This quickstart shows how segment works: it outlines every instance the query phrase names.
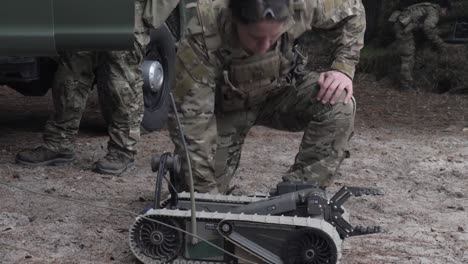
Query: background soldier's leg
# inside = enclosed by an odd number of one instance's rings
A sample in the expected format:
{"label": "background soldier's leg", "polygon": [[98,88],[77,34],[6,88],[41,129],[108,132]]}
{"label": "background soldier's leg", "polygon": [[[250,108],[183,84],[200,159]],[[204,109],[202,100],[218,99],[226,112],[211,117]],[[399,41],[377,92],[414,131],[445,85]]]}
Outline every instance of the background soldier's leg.
{"label": "background soldier's leg", "polygon": [[243,144],[249,130],[254,124],[258,111],[254,110],[246,111],[242,110],[240,111],[234,111],[221,114],[217,119],[218,136],[217,141],[217,148],[215,158],[215,176],[217,183],[219,193],[224,193],[228,190],[230,182],[239,165],[241,154]]}
{"label": "background soldier's leg", "polygon": [[52,93],[54,105],[54,112],[46,124],[43,136],[45,147],[53,151],[60,153],[70,153],[74,151],[74,145],[75,137],[78,132],[81,118],[86,106],[88,96],[92,88],[92,84],[94,80],[93,66],[93,61],[95,57],[95,53],[91,52],[77,52],[64,54],[60,57],[60,61],[52,89]]}
{"label": "background soldier's leg", "polygon": [[99,54],[99,66],[97,74],[98,88],[100,102],[104,104],[102,108],[107,111],[106,115],[110,118],[108,126],[109,139],[108,146],[108,152],[117,152],[133,162],[134,155],[136,152],[136,145],[140,137],[140,123],[142,119],[143,111],[143,100],[142,87],[143,83],[140,66],[143,58],[141,46],[135,41],[135,49],[131,51],[125,51],[103,52]]}
{"label": "background soldier's leg", "polygon": [[401,62],[400,75],[400,83],[402,89],[409,89],[413,88],[413,75],[412,77],[415,61],[415,42],[414,37],[412,32],[404,32],[404,28],[401,24],[397,23],[395,27],[395,31],[398,44],[398,51],[400,55]]}
{"label": "background soldier's leg", "polygon": [[348,154],[348,143],[354,128],[355,102],[353,98],[346,106],[342,103],[346,95],[344,92],[339,101],[333,106],[329,104],[324,105],[316,100],[315,97],[319,90],[317,82],[319,75],[313,72],[306,75],[296,88],[289,88],[286,93],[269,101],[267,106],[259,118],[258,124],[289,131],[305,131],[299,151],[295,158],[295,162],[288,173],[283,178],[287,180],[295,180],[314,181],[324,187],[329,186],[342,161]]}
{"label": "background soldier's leg", "polygon": [[408,89],[413,88],[414,82],[413,77],[413,73],[415,62],[415,46],[414,39],[412,38],[406,42],[401,48],[402,48],[401,53],[401,84],[403,89]]}

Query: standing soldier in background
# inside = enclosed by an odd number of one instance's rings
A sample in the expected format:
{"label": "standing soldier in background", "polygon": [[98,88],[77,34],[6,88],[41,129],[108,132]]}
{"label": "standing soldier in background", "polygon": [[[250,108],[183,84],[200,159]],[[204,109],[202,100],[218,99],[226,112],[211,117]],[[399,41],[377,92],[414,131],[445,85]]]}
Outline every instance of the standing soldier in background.
{"label": "standing soldier in background", "polygon": [[[302,1],[278,0],[200,0],[184,6],[188,15],[187,38],[179,44],[176,67],[175,95],[192,165],[196,192],[225,192],[239,164],[242,146],[249,131],[255,124],[288,131],[305,131],[294,165],[282,179],[286,181],[312,181],[323,188],[329,186],[341,162],[348,154],[348,142],[353,132],[355,109],[352,81],[363,43],[365,28],[365,17],[364,8],[360,0],[306,0]],[[296,43],[298,37],[315,28],[335,31],[333,62],[328,71],[321,73],[304,71],[306,60]],[[173,113],[170,113],[169,128],[172,140],[176,147],[176,153],[180,154],[183,148],[177,131]],[[185,167],[179,189],[187,189],[187,167]]]}
{"label": "standing soldier in background", "polygon": [[150,9],[154,10],[149,3],[161,7],[160,21],[164,21],[178,2],[170,0],[136,0],[135,5],[135,28],[134,49],[130,51],[88,52],[68,52],[60,54],[58,70],[56,74],[52,91],[55,111],[46,124],[43,136],[44,144],[37,148],[19,152],[16,157],[16,162],[20,164],[37,166],[52,165],[71,162],[75,159],[74,146],[75,139],[88,97],[94,84],[96,84],[103,114],[108,124],[108,130],[109,138],[107,155],[96,162],[93,167],[93,171],[104,174],[118,175],[126,171],[133,166],[137,143],[140,138],[140,124],[143,112],[143,99],[141,65],[143,59],[145,47],[149,42],[149,26],[157,27],[160,25],[151,25],[146,19],[154,21]]}
{"label": "standing soldier in background", "polygon": [[413,71],[415,63],[415,52],[416,50],[414,36],[414,32],[418,30],[422,30],[427,38],[441,54],[446,50],[444,41],[439,36],[436,28],[440,18],[440,16],[445,16],[451,8],[451,4],[449,0],[438,0],[439,4],[435,4],[427,2],[412,5],[406,8],[402,11],[395,11],[391,16],[389,20],[390,22],[394,22],[394,29],[398,45],[398,50],[401,60],[400,79],[401,89],[406,90],[413,89],[414,84],[413,75]]}

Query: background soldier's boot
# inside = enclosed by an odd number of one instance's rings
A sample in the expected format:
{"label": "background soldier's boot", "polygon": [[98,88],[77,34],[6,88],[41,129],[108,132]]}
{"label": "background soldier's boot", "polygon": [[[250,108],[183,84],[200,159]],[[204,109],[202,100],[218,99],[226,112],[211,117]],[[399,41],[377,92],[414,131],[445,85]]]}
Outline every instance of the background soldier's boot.
{"label": "background soldier's boot", "polygon": [[60,153],[50,150],[43,146],[34,149],[30,149],[21,151],[17,154],[15,159],[17,164],[35,166],[58,165],[68,163],[73,161],[75,157],[74,153]]}
{"label": "background soldier's boot", "polygon": [[114,151],[109,151],[106,156],[102,158],[94,164],[93,169],[94,172],[102,174],[119,175],[134,167],[134,160],[133,155],[126,154],[126,153]]}
{"label": "background soldier's boot", "polygon": [[401,80],[400,87],[399,87],[401,91],[405,91],[416,90],[412,81],[409,81]]}

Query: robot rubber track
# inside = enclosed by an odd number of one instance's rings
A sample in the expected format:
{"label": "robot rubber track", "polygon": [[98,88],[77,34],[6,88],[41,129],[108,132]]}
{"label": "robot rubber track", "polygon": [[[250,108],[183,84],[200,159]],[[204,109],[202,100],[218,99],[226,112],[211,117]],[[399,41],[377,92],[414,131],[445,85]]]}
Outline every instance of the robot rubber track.
{"label": "robot rubber track", "polygon": [[[332,199],[327,200],[323,191],[317,188],[305,189],[270,197],[263,195],[254,197],[225,195],[195,194],[197,203],[196,216],[201,238],[212,241],[217,241],[219,246],[236,255],[250,256],[249,261],[256,263],[337,263],[341,256],[341,242],[348,236],[376,233],[382,231],[380,227],[352,227],[343,217],[345,210],[341,206],[350,196],[373,195],[381,195],[380,191],[367,188],[342,188]],[[189,242],[191,237],[180,231],[169,231],[165,226],[156,224],[156,221],[175,226],[189,232],[191,213],[188,209],[190,196],[186,193],[179,193],[177,207],[169,206],[169,200],[163,203],[166,208],[150,210],[138,218],[130,230],[130,247],[137,258],[145,263],[242,263],[203,242],[193,245]],[[202,255],[193,253],[204,246],[204,250]],[[272,207],[277,215],[267,213]],[[295,241],[307,241],[302,244]],[[283,189],[279,184],[279,189]]]}

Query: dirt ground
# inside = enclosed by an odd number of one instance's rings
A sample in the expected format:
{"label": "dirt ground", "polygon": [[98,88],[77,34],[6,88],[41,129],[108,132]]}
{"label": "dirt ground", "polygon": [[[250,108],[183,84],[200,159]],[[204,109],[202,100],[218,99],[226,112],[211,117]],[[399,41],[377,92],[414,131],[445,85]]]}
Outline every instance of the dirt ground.
{"label": "dirt ground", "polygon": [[[379,187],[385,191],[385,196],[353,198],[346,204],[353,224],[383,225],[385,233],[347,239],[344,245],[342,263],[425,263],[468,263],[468,97],[397,91],[385,80],[374,82],[371,76],[359,75],[355,87],[358,106],[355,134],[351,143],[351,157],[344,162],[332,192],[343,186]],[[167,132],[145,134],[140,145],[136,170],[121,177],[103,176],[90,172],[91,164],[105,153],[106,131],[95,100],[91,100],[83,120],[76,147],[77,161],[72,165],[60,167],[28,168],[14,164],[14,156],[19,150],[40,145],[41,132],[51,108],[50,96],[39,98],[27,98],[7,89],[0,89],[0,181],[46,194],[75,199],[102,206],[111,206],[138,212],[150,205],[153,196],[154,176],[148,163],[152,154],[173,150]],[[128,229],[134,220],[133,216],[109,210],[93,208],[78,204],[35,195],[0,185],[0,263],[137,263],[128,246]],[[259,127],[252,130],[245,145],[240,169],[233,183],[235,194],[248,194],[256,191],[263,192],[274,186],[292,163],[301,138],[301,133],[287,133]]]}

